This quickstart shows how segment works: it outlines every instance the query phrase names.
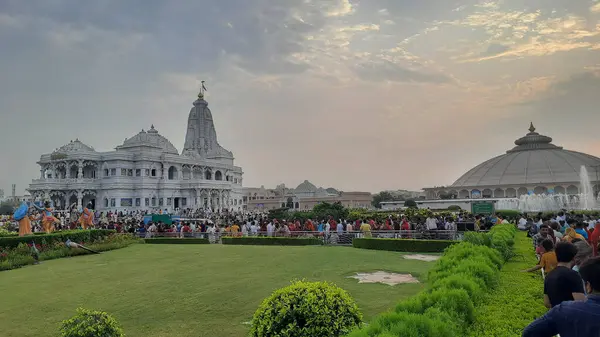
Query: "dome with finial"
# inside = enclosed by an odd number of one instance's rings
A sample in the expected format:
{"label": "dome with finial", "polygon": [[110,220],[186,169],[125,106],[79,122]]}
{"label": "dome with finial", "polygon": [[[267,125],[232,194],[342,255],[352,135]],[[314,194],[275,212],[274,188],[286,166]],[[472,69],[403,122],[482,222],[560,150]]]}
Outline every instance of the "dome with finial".
{"label": "dome with finial", "polygon": [[122,145],[116,147],[117,150],[124,150],[139,149],[140,147],[147,148],[152,148],[166,153],[178,155],[178,151],[169,140],[162,136],[158,132],[152,124],[150,128],[147,132],[143,130],[132,137],[125,140]]}
{"label": "dome with finial", "polygon": [[451,187],[455,188],[485,186],[521,185],[547,183],[568,183],[579,182],[580,166],[595,167],[600,165],[600,158],[584,153],[567,150],[552,144],[552,138],[538,133],[534,125],[530,123],[529,132],[514,142],[516,146],[502,155],[495,157],[476,166],[457,179]]}
{"label": "dome with finial", "polygon": [[76,141],[71,140],[69,143],[62,146],[54,151],[54,153],[62,153],[85,152],[95,152],[94,148],[90,146],[85,144],[78,139],[74,140]]}

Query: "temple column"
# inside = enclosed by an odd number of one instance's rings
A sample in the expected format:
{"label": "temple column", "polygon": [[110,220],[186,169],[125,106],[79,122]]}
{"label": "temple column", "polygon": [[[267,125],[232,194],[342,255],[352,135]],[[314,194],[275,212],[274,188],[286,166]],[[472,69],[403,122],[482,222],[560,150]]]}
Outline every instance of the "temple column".
{"label": "temple column", "polygon": [[81,190],[80,189],[77,193],[77,207],[78,209],[82,209],[83,191]]}
{"label": "temple column", "polygon": [[49,191],[45,190],[47,191],[44,191],[44,194],[43,201],[49,200],[50,198]]}
{"label": "temple column", "polygon": [[40,170],[40,179],[45,179],[45,168],[42,166]]}
{"label": "temple column", "polygon": [[83,177],[83,161],[78,161],[78,173],[77,177],[78,179],[82,179]]}

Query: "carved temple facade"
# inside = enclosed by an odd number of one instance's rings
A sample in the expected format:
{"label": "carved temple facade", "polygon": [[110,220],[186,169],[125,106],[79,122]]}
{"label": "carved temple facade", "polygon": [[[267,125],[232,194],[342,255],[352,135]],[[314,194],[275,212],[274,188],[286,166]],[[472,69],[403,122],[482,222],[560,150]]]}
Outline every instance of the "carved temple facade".
{"label": "carved temple facade", "polygon": [[216,210],[241,210],[243,205],[242,169],[234,165],[233,154],[218,143],[211,112],[202,92],[194,103],[189,115],[187,133],[183,153],[179,154],[176,148],[152,126],[147,132],[143,130],[109,152],[99,152],[77,139],[48,154],[43,154],[38,162],[40,166],[40,178],[32,181],[28,190],[34,200],[51,200],[57,209],[64,209],[75,203],[80,207],[91,204],[94,210],[148,210],[165,209],[169,211],[188,208],[202,208]]}

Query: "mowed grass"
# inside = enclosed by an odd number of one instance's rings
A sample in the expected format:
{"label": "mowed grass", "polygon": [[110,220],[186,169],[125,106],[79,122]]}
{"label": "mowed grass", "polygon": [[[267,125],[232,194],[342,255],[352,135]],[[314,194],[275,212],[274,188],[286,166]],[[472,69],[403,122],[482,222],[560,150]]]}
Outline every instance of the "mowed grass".
{"label": "mowed grass", "polygon": [[77,307],[107,311],[117,319],[128,337],[173,336],[246,336],[252,316],[263,299],[277,289],[286,286],[294,279],[304,279],[312,281],[331,281],[349,292],[357,302],[366,320],[383,311],[393,308],[398,301],[416,293],[422,288],[422,284],[404,284],[393,286],[381,284],[358,284],[357,279],[347,278],[355,273],[381,270],[411,274],[423,280],[433,263],[403,259],[401,253],[357,249],[349,247],[289,247],[202,245],[162,245],[138,244],[130,247],[101,254],[47,261],[39,265],[0,273],[0,335],[4,337],[29,336],[57,336],[60,322],[74,314]]}

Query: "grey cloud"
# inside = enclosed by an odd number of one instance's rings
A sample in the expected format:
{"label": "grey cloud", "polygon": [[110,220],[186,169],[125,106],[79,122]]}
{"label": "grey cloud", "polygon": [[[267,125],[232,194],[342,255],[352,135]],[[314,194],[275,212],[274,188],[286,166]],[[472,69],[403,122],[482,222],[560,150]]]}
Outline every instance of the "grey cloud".
{"label": "grey cloud", "polygon": [[577,133],[597,134],[600,121],[600,97],[598,94],[600,91],[600,76],[590,72],[575,75],[565,80],[558,82],[553,85],[542,95],[537,99],[521,106],[524,110],[529,112],[534,120],[543,120],[559,126],[565,132],[572,130]]}
{"label": "grey cloud", "polygon": [[424,83],[445,83],[450,82],[450,78],[444,74],[427,72],[425,71],[406,68],[388,61],[372,61],[359,64],[354,69],[358,76],[364,80],[375,81],[413,82]]}
{"label": "grey cloud", "polygon": [[500,54],[510,49],[510,47],[505,45],[497,44],[492,43],[494,44],[490,44],[486,50],[479,55],[482,56],[492,56]]}

